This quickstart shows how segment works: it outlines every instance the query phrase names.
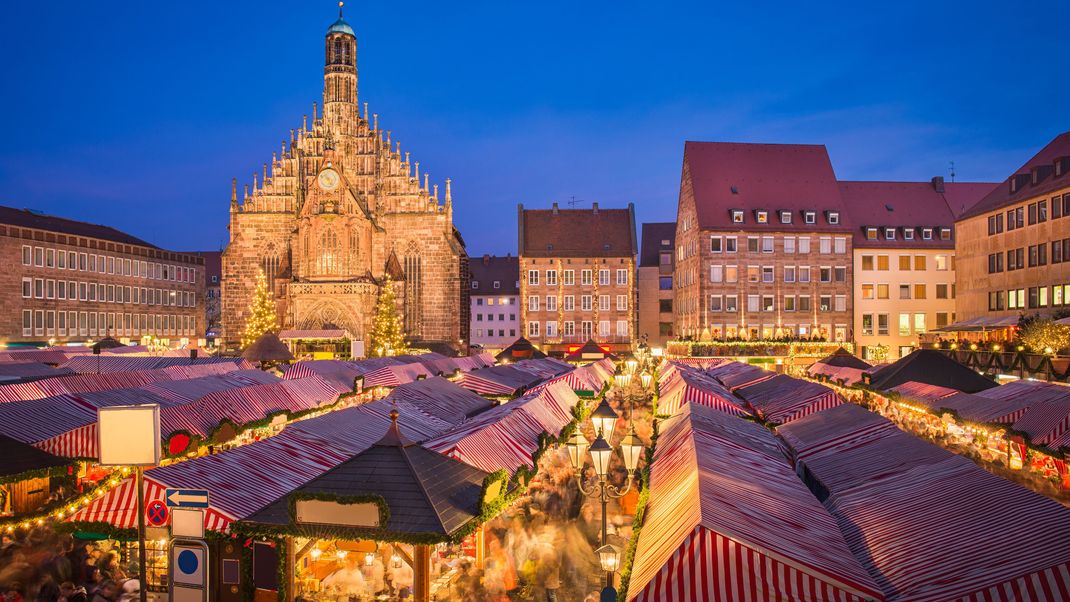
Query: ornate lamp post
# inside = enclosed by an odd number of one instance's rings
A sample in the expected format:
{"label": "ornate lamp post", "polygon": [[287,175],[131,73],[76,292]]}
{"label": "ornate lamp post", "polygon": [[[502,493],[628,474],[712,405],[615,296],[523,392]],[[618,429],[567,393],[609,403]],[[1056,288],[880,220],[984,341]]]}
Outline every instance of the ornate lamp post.
{"label": "ornate lamp post", "polygon": [[[578,429],[567,441],[566,446],[571,464],[575,470],[576,482],[579,490],[584,496],[598,498],[602,506],[601,545],[597,551],[601,567],[606,571],[606,587],[603,591],[603,600],[608,595],[616,596],[613,580],[614,573],[620,568],[620,550],[608,543],[607,520],[607,505],[610,499],[619,499],[630,491],[643,446],[633,427],[621,440],[619,448],[627,473],[627,480],[623,488],[618,488],[608,481],[609,464],[614,450],[610,443],[616,423],[619,417],[604,397],[590,417],[596,433],[596,440],[591,444]],[[585,458],[589,452],[596,478],[590,487],[585,486]]]}

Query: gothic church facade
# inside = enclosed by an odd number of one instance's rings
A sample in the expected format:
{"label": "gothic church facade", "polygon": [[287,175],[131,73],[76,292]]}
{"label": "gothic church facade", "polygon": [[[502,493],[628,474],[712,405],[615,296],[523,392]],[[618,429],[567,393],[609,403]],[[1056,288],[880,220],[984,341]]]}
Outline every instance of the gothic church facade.
{"label": "gothic church facade", "polygon": [[462,319],[466,253],[463,240],[453,224],[450,182],[447,178],[441,204],[437,185],[431,186],[426,171],[421,178],[420,167],[379,124],[377,113],[369,117],[367,102],[358,106],[356,34],[340,13],[339,18],[327,31],[322,115],[314,104],[311,124],[306,120],[254,178],[239,200],[236,181],[232,185],[229,226],[230,242],[223,255],[223,324],[225,341],[235,344],[240,338],[259,271],[263,271],[275,293],[282,328],[302,330],[343,329],[367,346],[378,291],[389,281],[396,288],[407,334],[413,341],[461,346],[467,330]]}

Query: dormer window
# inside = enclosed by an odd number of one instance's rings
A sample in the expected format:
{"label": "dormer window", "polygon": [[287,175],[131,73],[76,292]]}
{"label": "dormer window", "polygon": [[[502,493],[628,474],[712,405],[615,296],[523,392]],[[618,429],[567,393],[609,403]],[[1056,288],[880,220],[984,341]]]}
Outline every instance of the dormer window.
{"label": "dormer window", "polygon": [[868,240],[877,240],[878,230],[876,227],[866,227],[865,230],[865,238]]}
{"label": "dormer window", "polygon": [[792,224],[792,212],[787,210],[782,210],[779,212],[780,222],[782,224]]}
{"label": "dormer window", "polygon": [[903,234],[904,236],[904,240],[914,240],[914,234],[915,233],[913,228],[904,228]]}
{"label": "dormer window", "polygon": [[827,211],[826,216],[827,222],[832,225],[838,225],[840,222],[840,217],[839,212],[835,211]]}
{"label": "dormer window", "polygon": [[886,227],[884,232],[886,240],[896,240],[896,229],[892,227]]}
{"label": "dormer window", "polygon": [[500,281],[493,281],[493,289],[500,289]]}
{"label": "dormer window", "polygon": [[940,228],[940,236],[941,240],[951,240],[951,228]]}
{"label": "dormer window", "polygon": [[922,240],[931,240],[933,233],[933,228],[922,228]]}
{"label": "dormer window", "polygon": [[739,224],[744,223],[744,210],[736,209],[731,210],[731,215],[732,223]]}
{"label": "dormer window", "polygon": [[804,211],[803,214],[804,219],[804,223],[809,224],[816,224],[816,211]]}
{"label": "dormer window", "polygon": [[479,287],[479,281],[477,280],[472,280],[471,285],[472,289],[478,289]]}
{"label": "dormer window", "polygon": [[764,210],[755,210],[755,218],[758,224],[763,224],[768,223],[768,212]]}

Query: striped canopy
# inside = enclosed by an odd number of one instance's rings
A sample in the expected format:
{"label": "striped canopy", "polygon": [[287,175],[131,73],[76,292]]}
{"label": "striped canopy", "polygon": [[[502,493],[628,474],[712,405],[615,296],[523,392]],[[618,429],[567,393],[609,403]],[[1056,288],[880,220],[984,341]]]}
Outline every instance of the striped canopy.
{"label": "striped canopy", "polygon": [[860,602],[885,599],[877,586],[850,551],[835,521],[795,476],[770,433],[761,426],[710,408],[690,404],[663,425],[651,470],[650,497],[635,556],[628,593],[629,600],[735,602],[797,600]]}
{"label": "striped canopy", "polygon": [[841,406],[778,428],[778,432],[799,457],[797,468],[827,495],[826,505],[842,526],[849,545],[888,596],[889,601],[963,600],[973,602],[1051,601],[1070,600],[1070,509],[992,474],[968,460],[894,428],[878,428],[884,418],[865,417],[856,406]]}
{"label": "striped canopy", "polygon": [[783,424],[810,414],[841,404],[842,400],[836,392],[826,386],[780,374],[736,389],[733,391],[740,397],[762,418],[775,424]]}
{"label": "striped canopy", "polygon": [[707,373],[717,379],[731,391],[771,378],[777,374],[756,366],[739,362],[725,362],[707,369]]}
{"label": "striped canopy", "polygon": [[[394,406],[384,399],[293,424],[277,436],[220,453],[149,470],[145,474],[147,502],[162,498],[165,488],[196,488],[209,490],[211,506],[205,514],[206,529],[224,532],[232,521],[245,518],[266,505],[367,448],[380,439],[390,423],[389,412]],[[122,528],[133,528],[137,523],[135,490],[132,477],[112,491],[72,515],[70,521],[100,521]],[[395,405],[400,415],[398,423],[405,437],[419,441],[441,432],[450,426],[447,422],[427,417],[423,412],[404,402]]]}
{"label": "striped canopy", "polygon": [[465,373],[459,382],[462,386],[481,395],[498,396],[511,396],[545,379],[534,371],[523,370],[517,365],[504,365],[490,367]]}
{"label": "striped canopy", "polygon": [[459,424],[469,417],[490,408],[493,404],[491,401],[442,377],[435,377],[404,384],[395,388],[386,399],[391,400],[405,401],[429,414],[448,421],[452,424]]}
{"label": "striped canopy", "polygon": [[191,362],[187,351],[183,356],[153,356],[121,354],[81,355],[73,357],[61,366],[78,373],[89,374],[123,372],[142,370],[151,370],[175,366],[199,366],[219,363],[228,364],[242,363],[246,368],[251,366],[239,358],[217,357],[202,357]]}
{"label": "striped canopy", "polygon": [[385,366],[364,375],[364,388],[381,387],[395,387],[399,385],[415,381],[420,377],[429,377],[433,375],[424,365],[418,362],[413,363]]}
{"label": "striped canopy", "polygon": [[961,392],[959,390],[941,386],[912,381],[908,381],[892,388],[888,390],[899,394],[911,400],[922,402],[933,402]]}
{"label": "striped canopy", "polygon": [[728,413],[737,415],[750,414],[744,407],[744,402],[731,392],[718,381],[700,370],[684,365],[676,366],[671,361],[669,370],[662,373],[667,375],[660,379],[659,389],[660,393],[657,410],[659,414],[674,415],[690,402],[715,408]]}
{"label": "striped canopy", "polygon": [[533,466],[532,456],[539,446],[539,435],[545,432],[556,437],[572,419],[571,410],[580,399],[566,382],[559,381],[488,411],[423,444],[429,449],[450,456],[488,472],[504,468],[512,472],[523,466]]}

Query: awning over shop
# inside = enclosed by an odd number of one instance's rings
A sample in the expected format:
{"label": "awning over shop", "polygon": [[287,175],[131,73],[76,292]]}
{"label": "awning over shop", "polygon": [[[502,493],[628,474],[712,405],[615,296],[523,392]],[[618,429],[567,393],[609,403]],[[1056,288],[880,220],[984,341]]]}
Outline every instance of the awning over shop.
{"label": "awning over shop", "polygon": [[835,520],[797,478],[780,451],[773,435],[762,426],[716,410],[691,404],[663,424],[651,469],[649,501],[635,554],[628,594],[629,600],[666,601],[765,602],[769,600],[835,600],[845,602],[860,602],[885,599],[878,587],[851,552]]}
{"label": "awning over shop", "polygon": [[1017,326],[1020,318],[1016,316],[993,317],[984,316],[956,322],[940,328],[933,329],[929,332],[975,332],[997,330],[1013,326]]}
{"label": "awning over shop", "polygon": [[339,340],[348,338],[352,338],[347,331],[340,329],[287,329],[279,332],[278,337],[282,341],[293,340]]}

